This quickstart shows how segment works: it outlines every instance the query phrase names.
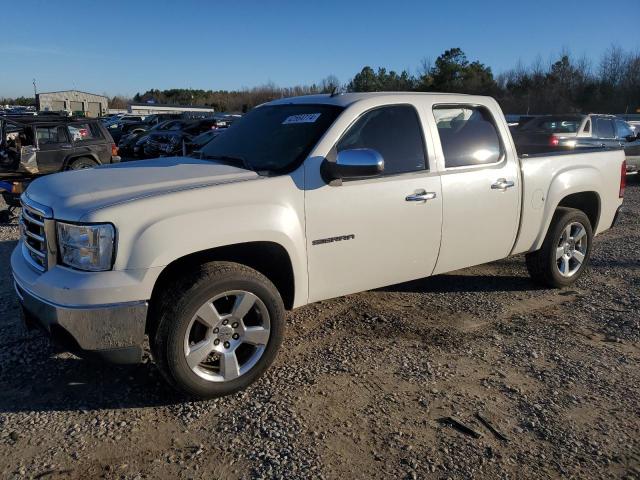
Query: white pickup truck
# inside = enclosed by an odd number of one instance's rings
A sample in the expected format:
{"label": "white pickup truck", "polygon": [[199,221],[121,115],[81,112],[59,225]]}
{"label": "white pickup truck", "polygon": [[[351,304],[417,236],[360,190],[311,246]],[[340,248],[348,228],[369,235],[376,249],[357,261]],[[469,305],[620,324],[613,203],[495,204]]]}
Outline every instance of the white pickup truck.
{"label": "white pickup truck", "polygon": [[255,381],[274,359],[284,336],[285,311],[313,302],[459,269],[523,253],[534,281],[556,288],[574,283],[587,266],[594,236],[612,227],[622,204],[625,174],[624,151],[608,149],[519,157],[500,109],[492,98],[452,94],[375,93],[307,96],[274,101],[256,108],[192,157],[167,158],[120,164],[52,175],[34,181],[22,197],[21,240],[10,258],[16,289],[28,324],[41,326],[71,350],[121,363],[140,361],[144,339],[148,335],[153,358],[170,384],[192,396],[207,397],[229,394]]}

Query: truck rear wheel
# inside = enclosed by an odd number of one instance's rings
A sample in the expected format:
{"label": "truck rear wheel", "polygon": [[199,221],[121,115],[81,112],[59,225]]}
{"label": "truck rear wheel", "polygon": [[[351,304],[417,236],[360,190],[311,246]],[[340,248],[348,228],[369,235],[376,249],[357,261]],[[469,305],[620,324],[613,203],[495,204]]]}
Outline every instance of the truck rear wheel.
{"label": "truck rear wheel", "polygon": [[91,168],[98,166],[98,163],[92,159],[87,157],[81,157],[72,160],[68,165],[67,170],[75,170]]}
{"label": "truck rear wheel", "polygon": [[587,265],[590,256],[593,236],[592,229],[589,219],[581,210],[559,207],[554,215],[541,249],[526,255],[526,263],[530,276],[538,283],[550,287],[559,288],[571,285],[582,275]]}
{"label": "truck rear wheel", "polygon": [[255,270],[240,264],[228,262],[212,262],[201,266],[199,271],[169,287],[158,311],[158,323],[151,335],[152,353],[161,372],[171,385],[190,396],[208,398],[227,395],[246,387],[259,378],[274,360],[283,338],[284,328],[284,306],[279,292],[267,278]]}

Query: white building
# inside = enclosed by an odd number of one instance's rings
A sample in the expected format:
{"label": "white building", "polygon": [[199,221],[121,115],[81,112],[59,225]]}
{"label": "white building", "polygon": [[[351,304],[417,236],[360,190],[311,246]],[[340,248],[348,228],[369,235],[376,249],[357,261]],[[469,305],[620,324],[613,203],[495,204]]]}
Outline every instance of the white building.
{"label": "white building", "polygon": [[212,107],[192,106],[166,104],[144,103],[130,103],[128,111],[129,113],[139,115],[147,115],[161,113],[177,113],[192,112],[198,114],[212,114],[216,111]]}

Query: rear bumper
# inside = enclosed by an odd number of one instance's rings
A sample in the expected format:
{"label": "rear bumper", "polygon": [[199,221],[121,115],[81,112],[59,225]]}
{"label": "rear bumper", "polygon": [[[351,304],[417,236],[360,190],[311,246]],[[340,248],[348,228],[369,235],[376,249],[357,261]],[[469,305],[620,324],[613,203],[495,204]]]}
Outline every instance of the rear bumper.
{"label": "rear bumper", "polygon": [[68,306],[55,304],[39,297],[30,292],[15,281],[15,289],[23,309],[25,323],[30,327],[40,327],[50,335],[55,342],[61,344],[65,349],[86,356],[94,356],[114,363],[127,364],[140,362],[142,355],[142,349],[148,305],[147,301],[129,302],[116,304],[92,306]]}
{"label": "rear bumper", "polygon": [[111,156],[111,162],[112,164],[116,163],[120,163],[121,159],[121,157],[119,156]]}

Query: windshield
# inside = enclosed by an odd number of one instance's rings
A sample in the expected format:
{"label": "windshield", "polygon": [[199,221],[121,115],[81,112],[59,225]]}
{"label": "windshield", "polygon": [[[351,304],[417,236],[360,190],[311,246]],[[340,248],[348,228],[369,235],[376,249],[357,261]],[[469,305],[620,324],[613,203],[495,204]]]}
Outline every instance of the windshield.
{"label": "windshield", "polygon": [[203,144],[209,141],[220,133],[216,130],[209,130],[193,138],[192,143],[196,143]]}
{"label": "windshield", "polygon": [[547,133],[576,133],[582,121],[582,117],[574,116],[570,117],[546,117],[536,120],[529,121],[521,127],[521,130],[526,131],[535,131]]}
{"label": "windshield", "polygon": [[215,138],[202,149],[202,158],[238,159],[253,170],[282,172],[291,170],[300,164],[343,109],[332,105],[304,104],[288,104],[286,105],[269,105],[256,108],[237,121],[222,134]]}

